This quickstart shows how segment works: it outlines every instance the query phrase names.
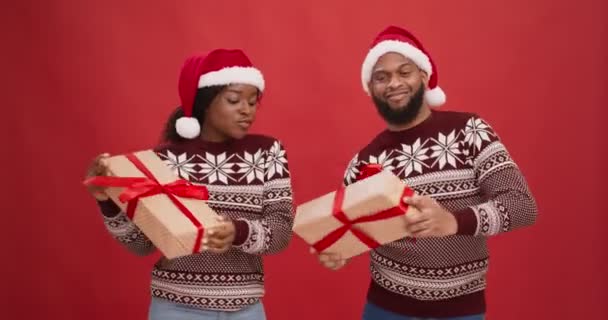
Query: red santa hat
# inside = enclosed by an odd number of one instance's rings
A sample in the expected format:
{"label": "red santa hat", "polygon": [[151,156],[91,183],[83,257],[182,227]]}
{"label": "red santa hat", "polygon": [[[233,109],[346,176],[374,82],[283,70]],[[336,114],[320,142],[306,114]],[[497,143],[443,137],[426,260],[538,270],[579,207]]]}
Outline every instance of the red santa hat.
{"label": "red santa hat", "polygon": [[408,58],[418,66],[419,68],[427,73],[429,77],[428,87],[424,96],[426,101],[430,106],[437,107],[443,105],[446,100],[446,96],[442,89],[438,86],[438,75],[437,68],[430,55],[414,35],[406,30],[395,26],[390,26],[379,34],[374,40],[368,53],[363,62],[361,74],[364,91],[369,95],[370,94],[368,86],[371,79],[373,68],[380,57],[387,53],[392,52],[400,54]]}
{"label": "red santa hat", "polygon": [[200,125],[196,118],[192,117],[195,97],[199,88],[235,84],[248,84],[257,87],[262,93],[264,90],[265,82],[262,73],[254,67],[249,59],[242,50],[236,49],[217,49],[205,55],[192,56],[186,59],[181,71],[179,80],[178,89],[184,116],[178,119],[176,123],[176,131],[182,137],[189,139],[198,137],[200,133]]}

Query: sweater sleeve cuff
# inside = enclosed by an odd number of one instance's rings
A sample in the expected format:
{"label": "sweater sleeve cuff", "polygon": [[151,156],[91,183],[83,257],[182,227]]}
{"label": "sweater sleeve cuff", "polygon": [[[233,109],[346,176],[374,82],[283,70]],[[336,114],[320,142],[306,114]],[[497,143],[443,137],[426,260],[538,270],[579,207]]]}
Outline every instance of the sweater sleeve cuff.
{"label": "sweater sleeve cuff", "polygon": [[109,199],[107,200],[97,200],[97,202],[101,210],[102,214],[106,217],[111,218],[117,216],[121,211],[120,207],[113,202],[113,201]]}
{"label": "sweater sleeve cuff", "polygon": [[469,207],[455,212],[453,214],[455,217],[458,225],[457,232],[458,235],[475,235],[477,229],[478,223],[477,218],[473,209]]}
{"label": "sweater sleeve cuff", "polygon": [[249,225],[246,221],[242,220],[233,220],[233,221],[235,228],[235,237],[233,243],[234,246],[239,246],[243,244],[247,239],[249,235]]}

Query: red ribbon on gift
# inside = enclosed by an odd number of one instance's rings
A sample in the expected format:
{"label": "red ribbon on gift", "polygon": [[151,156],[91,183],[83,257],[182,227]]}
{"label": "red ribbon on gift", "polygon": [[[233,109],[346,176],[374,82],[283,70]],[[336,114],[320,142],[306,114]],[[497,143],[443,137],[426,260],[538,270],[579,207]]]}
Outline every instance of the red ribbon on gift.
{"label": "red ribbon on gift", "polygon": [[127,154],[126,158],[135,165],[135,167],[145,175],[145,177],[122,177],[100,176],[90,178],[84,181],[85,185],[92,185],[106,187],[123,187],[125,188],[118,197],[121,202],[127,202],[127,208],[126,213],[129,219],[133,219],[138,202],[142,198],[162,194],[167,195],[181,212],[188,218],[197,229],[197,235],[193,251],[193,253],[198,253],[200,250],[201,243],[204,232],[204,228],[201,222],[196,218],[192,212],[181,203],[177,197],[189,198],[203,200],[208,200],[209,196],[207,188],[203,186],[196,186],[185,180],[179,179],[173,182],[166,184],[161,184],[141,161],[134,154]]}
{"label": "red ribbon on gift", "polygon": [[359,181],[367,178],[381,172],[383,168],[382,165],[378,164],[366,164],[360,168],[360,171],[356,178],[358,182]]}
{"label": "red ribbon on gift", "polygon": [[[360,217],[351,221],[342,209],[344,199],[345,187],[341,186],[337,191],[334,200],[332,215],[344,225],[334,230],[311,246],[318,252],[322,252],[335,243],[349,231],[370,249],[373,249],[380,246],[381,244],[361,230],[355,225],[359,223],[378,221],[387,219],[402,215],[406,213],[409,206],[401,200],[397,206],[376,213],[371,215]],[[382,167],[374,165],[367,165],[362,168],[361,173],[358,179],[364,179],[382,171]],[[407,196],[413,196],[414,191],[406,186],[400,199],[402,199]]]}

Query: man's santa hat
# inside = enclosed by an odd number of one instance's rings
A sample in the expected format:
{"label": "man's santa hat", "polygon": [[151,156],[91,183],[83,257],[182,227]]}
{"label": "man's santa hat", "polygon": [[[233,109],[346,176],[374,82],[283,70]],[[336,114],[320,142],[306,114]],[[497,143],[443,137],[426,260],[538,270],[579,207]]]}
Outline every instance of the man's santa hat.
{"label": "man's santa hat", "polygon": [[438,86],[438,74],[436,66],[431,57],[414,35],[406,30],[395,26],[389,26],[375,38],[368,53],[363,62],[361,74],[364,91],[369,95],[370,94],[368,85],[371,79],[373,69],[379,58],[385,54],[391,52],[397,53],[402,55],[414,62],[419,68],[427,73],[429,77],[428,87],[424,95],[426,103],[431,106],[437,107],[443,105],[446,100],[446,96],[442,89]]}
{"label": "man's santa hat", "polygon": [[179,135],[184,138],[190,139],[198,137],[200,133],[200,124],[196,118],[192,117],[193,113],[194,102],[198,89],[205,87],[235,84],[248,84],[257,87],[262,93],[265,85],[264,77],[261,72],[253,66],[249,59],[242,50],[236,49],[217,49],[210,52],[206,55],[199,55],[190,57],[185,61],[180,74],[178,89],[181,101],[181,105],[184,115],[176,121],[176,130]]}

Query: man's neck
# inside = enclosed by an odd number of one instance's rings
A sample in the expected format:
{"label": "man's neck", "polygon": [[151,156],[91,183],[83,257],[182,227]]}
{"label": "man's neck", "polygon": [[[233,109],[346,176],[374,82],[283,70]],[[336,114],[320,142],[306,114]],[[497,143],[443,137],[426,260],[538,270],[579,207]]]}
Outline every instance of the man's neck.
{"label": "man's neck", "polygon": [[427,119],[431,114],[431,109],[426,104],[421,107],[421,108],[416,117],[411,121],[405,124],[401,124],[397,125],[393,124],[388,124],[387,127],[389,131],[402,131],[410,129],[417,126],[418,125]]}

